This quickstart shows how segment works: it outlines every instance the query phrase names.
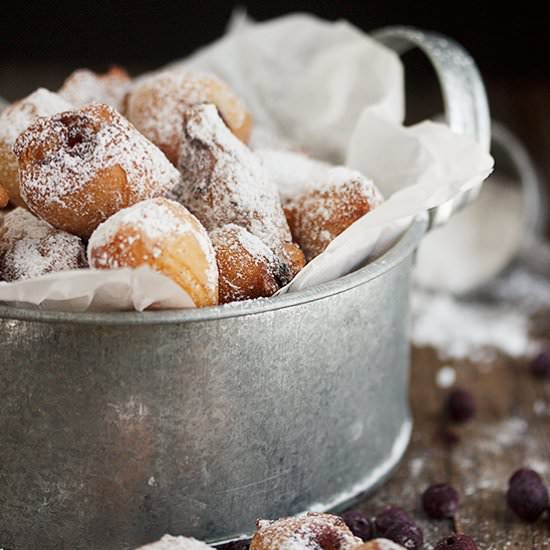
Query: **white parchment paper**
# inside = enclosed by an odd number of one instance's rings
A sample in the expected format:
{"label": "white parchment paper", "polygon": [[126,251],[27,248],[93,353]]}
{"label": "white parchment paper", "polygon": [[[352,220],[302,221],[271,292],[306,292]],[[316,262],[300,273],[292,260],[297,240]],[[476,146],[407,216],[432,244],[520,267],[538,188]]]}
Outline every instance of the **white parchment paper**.
{"label": "white parchment paper", "polygon": [[[307,265],[284,291],[294,291],[341,276],[367,260],[380,254],[400,236],[412,219],[427,209],[442,204],[486,178],[492,170],[492,157],[469,138],[453,134],[447,126],[426,121],[411,127],[403,127],[404,109],[403,69],[398,56],[346,22],[329,23],[309,15],[297,14],[258,24],[241,18],[224,37],[179,63],[216,73],[227,81],[247,103],[257,124],[303,147],[318,159],[347,165],[372,178],[387,199],[383,204],[356,222],[330,244],[326,251]],[[0,301],[26,302],[44,307],[73,311],[92,310],[113,310],[193,307],[190,297],[171,280],[145,267],[137,270],[98,271],[86,270],[56,274],[17,283],[0,283]],[[286,188],[284,194],[292,194],[293,190]]]}

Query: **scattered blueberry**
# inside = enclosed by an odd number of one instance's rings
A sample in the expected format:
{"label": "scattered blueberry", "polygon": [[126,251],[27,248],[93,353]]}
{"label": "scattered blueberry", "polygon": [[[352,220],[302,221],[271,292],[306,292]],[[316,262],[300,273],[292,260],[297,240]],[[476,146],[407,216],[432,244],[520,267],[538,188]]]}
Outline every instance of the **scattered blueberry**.
{"label": "scattered blueberry", "polygon": [[443,483],[430,486],[422,495],[422,503],[424,510],[429,517],[433,519],[440,519],[453,517],[459,505],[459,494],[452,486]]}
{"label": "scattered blueberry", "polygon": [[541,515],[549,505],[549,497],[547,489],[539,475],[534,471],[526,469],[518,470],[510,479],[509,486],[507,493],[507,502],[509,507],[522,519],[528,522],[535,522]]}
{"label": "scattered blueberry", "polygon": [[340,515],[341,517],[353,534],[365,541],[371,540],[374,536],[374,526],[372,521],[364,514],[358,511],[347,511]]}
{"label": "scattered blueberry", "polygon": [[386,533],[384,537],[400,545],[409,550],[420,550],[423,545],[423,534],[421,529],[414,523],[395,523]]}
{"label": "scattered blueberry", "polygon": [[387,531],[396,524],[415,524],[414,520],[406,511],[399,507],[395,506],[387,506],[383,511],[376,515],[375,521],[376,535],[380,537],[384,537]]}
{"label": "scattered blueberry", "polygon": [[446,411],[449,419],[457,423],[462,423],[466,422],[475,416],[477,407],[474,397],[469,391],[462,389],[456,389],[451,391],[447,398],[446,407]]}
{"label": "scattered blueberry", "polygon": [[541,378],[550,378],[550,349],[542,352],[537,356],[534,359],[531,363],[530,370],[534,377]]}
{"label": "scattered blueberry", "polygon": [[477,547],[475,543],[472,538],[464,534],[454,534],[446,537],[438,542],[433,550],[477,550]]}
{"label": "scattered blueberry", "polygon": [[536,482],[543,484],[543,481],[540,475],[535,471],[531,469],[527,468],[522,468],[515,471],[508,481],[509,485],[514,484],[521,481],[525,481],[530,479]]}
{"label": "scattered blueberry", "polygon": [[411,550],[416,550],[421,548],[423,543],[423,535],[422,531],[417,525],[412,517],[404,510],[396,506],[388,506],[380,513],[375,517],[376,536],[386,538]]}

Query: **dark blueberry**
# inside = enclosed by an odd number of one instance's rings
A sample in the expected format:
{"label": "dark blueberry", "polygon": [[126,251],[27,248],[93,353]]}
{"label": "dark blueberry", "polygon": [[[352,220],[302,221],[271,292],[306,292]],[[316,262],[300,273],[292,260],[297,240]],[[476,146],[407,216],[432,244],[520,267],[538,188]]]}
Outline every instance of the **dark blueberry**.
{"label": "dark blueberry", "polygon": [[550,349],[542,352],[537,356],[534,359],[531,363],[530,368],[531,372],[535,377],[540,378],[550,378]]}
{"label": "dark blueberry", "polygon": [[408,524],[406,525],[414,524],[414,519],[404,510],[398,506],[386,506],[374,519],[374,526],[377,537],[385,537],[387,532],[396,525]]}
{"label": "dark blueberry", "polygon": [[530,474],[524,473],[511,478],[514,480],[509,486],[507,493],[507,502],[509,507],[522,519],[528,522],[535,522],[549,505],[549,495],[546,487],[538,475],[533,475],[534,472]]}
{"label": "dark blueberry", "polygon": [[454,488],[447,484],[435,484],[426,489],[422,496],[422,504],[425,512],[431,519],[440,519],[453,517],[459,505],[459,494]]}
{"label": "dark blueberry", "polygon": [[375,522],[376,536],[383,537],[386,535],[387,531],[396,525],[407,524],[415,524],[414,519],[404,510],[396,506],[387,506],[383,511],[376,515]]}
{"label": "dark blueberry", "polygon": [[523,481],[530,479],[534,481],[542,484],[543,480],[537,472],[531,469],[527,468],[521,468],[514,472],[510,478],[508,483],[511,485],[518,482]]}
{"label": "dark blueberry", "polygon": [[423,543],[423,534],[421,529],[414,523],[395,523],[385,534],[385,538],[386,538],[402,546],[408,550],[421,550]]}
{"label": "dark blueberry", "polygon": [[477,546],[471,537],[463,534],[454,534],[446,537],[438,542],[433,550],[477,550]]}
{"label": "dark blueberry", "polygon": [[475,416],[476,412],[476,403],[474,397],[469,391],[462,389],[456,389],[451,391],[447,398],[446,407],[446,411],[449,419],[457,423],[462,423],[466,422]]}
{"label": "dark blueberry", "polygon": [[360,538],[364,541],[367,541],[374,538],[374,526],[372,521],[364,514],[358,511],[347,511],[340,515],[343,520],[354,535]]}

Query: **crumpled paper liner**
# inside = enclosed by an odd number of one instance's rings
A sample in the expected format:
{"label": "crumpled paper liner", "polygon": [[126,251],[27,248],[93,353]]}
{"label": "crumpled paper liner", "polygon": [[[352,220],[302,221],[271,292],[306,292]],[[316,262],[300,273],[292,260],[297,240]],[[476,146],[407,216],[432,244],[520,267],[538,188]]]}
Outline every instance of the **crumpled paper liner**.
{"label": "crumpled paper liner", "polygon": [[[296,291],[346,274],[370,258],[377,257],[396,241],[414,218],[428,209],[444,203],[485,179],[492,170],[493,158],[469,138],[454,134],[443,124],[424,122],[407,128],[402,125],[404,114],[404,89],[402,65],[397,55],[346,22],[329,23],[309,15],[296,14],[257,24],[241,18],[225,36],[181,62],[188,67],[213,71],[226,80],[247,103],[257,124],[293,142],[307,147],[314,157],[336,163],[344,163],[374,179],[387,201],[356,222],[329,245],[325,252],[310,262],[282,292]],[[29,303],[45,308],[69,311],[99,310],[106,311],[134,309],[139,311],[151,307],[167,309],[193,307],[191,298],[172,281],[144,266],[137,270],[92,271],[86,270],[52,274],[36,279],[12,283],[0,283],[0,301]]]}

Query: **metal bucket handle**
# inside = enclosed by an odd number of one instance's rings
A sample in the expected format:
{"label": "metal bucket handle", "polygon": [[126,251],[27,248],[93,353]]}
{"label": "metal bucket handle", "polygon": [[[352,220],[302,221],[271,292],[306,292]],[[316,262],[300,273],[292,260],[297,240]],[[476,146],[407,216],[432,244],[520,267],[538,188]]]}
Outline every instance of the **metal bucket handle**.
{"label": "metal bucket handle", "polygon": [[[399,26],[383,28],[371,34],[374,38],[401,55],[416,47],[424,53],[431,63],[437,75],[443,96],[446,122],[454,132],[471,136],[488,151],[490,147],[491,133],[490,116],[486,92],[479,71],[472,57],[455,41],[438,33],[422,31],[414,28]],[[482,184],[480,183],[452,200],[428,211],[430,228],[446,223],[452,215],[473,201],[479,193]]]}

